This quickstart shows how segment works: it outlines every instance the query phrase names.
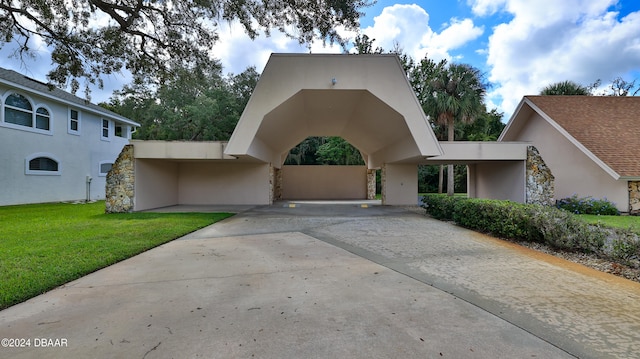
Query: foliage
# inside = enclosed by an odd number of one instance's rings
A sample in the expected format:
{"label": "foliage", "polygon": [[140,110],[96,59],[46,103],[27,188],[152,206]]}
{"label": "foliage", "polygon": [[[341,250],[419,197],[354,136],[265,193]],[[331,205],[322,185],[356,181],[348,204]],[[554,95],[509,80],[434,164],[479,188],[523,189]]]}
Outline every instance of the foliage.
{"label": "foliage", "polygon": [[573,251],[592,253],[638,267],[640,266],[640,235],[634,230],[622,228],[614,228],[601,223],[591,224],[570,212],[547,206],[521,204],[508,201],[463,198],[438,195],[425,195],[423,199],[423,208],[436,219],[451,220],[464,227],[486,232],[505,238],[543,242],[553,247]]}
{"label": "foliage", "polygon": [[113,111],[137,121],[142,125],[134,135],[135,139],[152,140],[189,140],[193,141],[216,140],[228,140],[232,133],[259,77],[254,68],[249,68],[239,75],[223,77],[221,73],[221,65],[217,65],[206,69],[194,69],[182,68],[176,71],[176,75],[153,92],[144,84],[131,84],[115,94],[108,106]]}
{"label": "foliage", "polygon": [[51,60],[55,67],[47,74],[50,81],[63,87],[71,80],[73,92],[79,88],[78,79],[83,78],[89,83],[101,83],[101,75],[120,72],[125,68],[139,79],[145,78],[160,85],[177,67],[206,67],[211,60],[210,50],[218,38],[218,25],[220,21],[238,21],[251,38],[256,38],[262,30],[268,35],[273,27],[304,43],[320,37],[324,41],[345,43],[335,28],[357,29],[363,8],[372,5],[364,0],[292,1],[210,1],[144,1],[126,0],[115,2],[98,0],[0,1],[0,46],[13,41],[19,47],[15,56],[37,56],[37,48],[32,48],[32,38],[41,39],[51,50]]}
{"label": "foliage", "polygon": [[351,144],[340,137],[328,136],[311,136],[306,139],[290,150],[285,162],[286,165],[365,165],[361,153]]}
{"label": "foliage", "polygon": [[556,207],[570,212],[576,214],[612,215],[619,215],[620,213],[614,204],[606,199],[597,199],[590,197],[579,198],[575,193],[573,196],[556,201]]}
{"label": "foliage", "polygon": [[459,124],[456,129],[456,133],[461,140],[472,141],[496,141],[506,126],[502,121],[504,114],[499,112],[495,109],[492,110],[479,115],[474,122],[466,124],[464,123]]}
{"label": "foliage", "polygon": [[[426,57],[411,68],[407,73],[409,80],[424,111],[434,124],[446,126],[448,141],[455,141],[455,127],[456,122],[465,123],[470,123],[487,111],[483,103],[488,85],[484,82],[483,76],[479,70],[467,64],[447,64],[446,60],[436,62]],[[447,187],[447,193],[452,196],[454,192],[454,176],[448,176]],[[448,165],[448,173],[454,173],[454,165]]]}
{"label": "foliage", "polygon": [[348,142],[340,137],[329,137],[323,144],[319,146],[316,152],[317,159],[321,164],[328,165],[364,165],[364,162],[359,151]]}
{"label": "foliage", "polygon": [[541,90],[540,95],[591,95],[589,88],[576,83],[572,81],[567,80],[548,85]]}
{"label": "foliage", "polygon": [[122,260],[230,216],[228,213],[154,213],[104,214],[104,201],[87,204],[76,204],[64,203],[10,206],[0,207],[0,244],[3,248],[0,252],[0,309],[8,307],[87,274]]}
{"label": "foliage", "polygon": [[[599,96],[636,96],[640,91],[640,87],[637,83],[637,79],[630,81],[625,81],[622,77],[618,77],[613,79],[606,89],[596,94]],[[599,79],[589,86],[592,91],[596,91],[601,85],[602,81]]]}

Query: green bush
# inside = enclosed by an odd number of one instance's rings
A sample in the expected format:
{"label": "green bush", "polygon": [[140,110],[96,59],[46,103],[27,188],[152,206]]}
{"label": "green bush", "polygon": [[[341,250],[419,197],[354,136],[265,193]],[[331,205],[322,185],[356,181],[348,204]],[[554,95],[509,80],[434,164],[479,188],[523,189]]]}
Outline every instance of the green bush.
{"label": "green bush", "polygon": [[489,232],[500,237],[538,241],[542,239],[541,233],[531,225],[531,216],[529,208],[522,204],[506,201],[479,199],[469,199],[455,202],[453,218],[456,223],[465,227]]}
{"label": "green bush", "polygon": [[614,215],[619,215],[620,213],[614,204],[606,199],[597,199],[590,197],[578,198],[578,196],[574,194],[573,196],[561,199],[556,202],[556,207],[576,214]]}
{"label": "green bush", "polygon": [[423,206],[428,214],[438,219],[452,220],[464,227],[490,233],[496,236],[504,238],[543,242],[553,247],[573,251],[593,253],[636,266],[640,266],[640,240],[638,234],[630,230],[613,229],[597,225],[589,224],[568,211],[552,207],[537,205],[527,205],[508,201],[477,199],[470,199],[459,197],[448,197],[444,195],[426,195],[423,199]]}
{"label": "green bush", "polygon": [[453,220],[454,209],[455,203],[461,200],[467,199],[462,197],[448,196],[445,194],[430,194],[423,196],[422,202],[422,207],[433,217],[437,219],[444,220]]}

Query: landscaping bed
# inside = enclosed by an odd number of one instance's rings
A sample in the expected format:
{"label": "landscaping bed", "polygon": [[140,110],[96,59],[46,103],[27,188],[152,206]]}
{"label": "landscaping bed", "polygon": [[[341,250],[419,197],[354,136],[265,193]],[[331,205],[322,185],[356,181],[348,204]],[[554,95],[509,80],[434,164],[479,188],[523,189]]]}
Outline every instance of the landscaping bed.
{"label": "landscaping bed", "polygon": [[640,218],[624,220],[604,221],[610,216],[581,216],[559,208],[534,205],[527,205],[506,201],[475,199],[437,195],[428,195],[423,198],[423,207],[427,214],[437,219],[451,221],[461,226],[489,234],[499,238],[505,239],[533,249],[554,255],[601,271],[610,273],[640,282]]}

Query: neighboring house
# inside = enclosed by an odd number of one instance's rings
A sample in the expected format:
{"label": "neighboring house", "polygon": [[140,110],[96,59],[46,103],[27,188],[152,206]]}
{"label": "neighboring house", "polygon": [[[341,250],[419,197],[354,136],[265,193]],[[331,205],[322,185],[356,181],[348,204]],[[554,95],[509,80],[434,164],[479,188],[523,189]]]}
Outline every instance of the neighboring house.
{"label": "neighboring house", "polygon": [[521,102],[500,137],[498,141],[530,141],[539,151],[555,178],[555,199],[570,197],[575,194],[581,197],[605,198],[615,203],[621,212],[634,212],[640,208],[638,188],[640,177],[640,97],[562,96],[525,96]]}
{"label": "neighboring house", "polygon": [[129,143],[132,133],[139,124],[73,95],[22,75],[14,71],[0,68],[0,164],[2,168],[0,172],[0,205],[64,201],[105,199],[105,176],[125,144]]}

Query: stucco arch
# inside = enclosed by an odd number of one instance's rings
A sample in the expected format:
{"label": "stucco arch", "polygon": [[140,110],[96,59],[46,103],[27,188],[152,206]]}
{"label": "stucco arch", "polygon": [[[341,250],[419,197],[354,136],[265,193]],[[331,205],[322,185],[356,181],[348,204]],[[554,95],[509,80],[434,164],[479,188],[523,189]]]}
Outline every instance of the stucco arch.
{"label": "stucco arch", "polygon": [[414,162],[421,159],[441,155],[442,151],[412,90],[396,55],[357,55],[273,54],[268,62],[249,102],[242,115],[225,151],[226,155],[269,163],[276,167],[281,166],[289,149],[308,136],[340,136],[351,143],[362,152],[369,168],[378,168],[390,163]]}

